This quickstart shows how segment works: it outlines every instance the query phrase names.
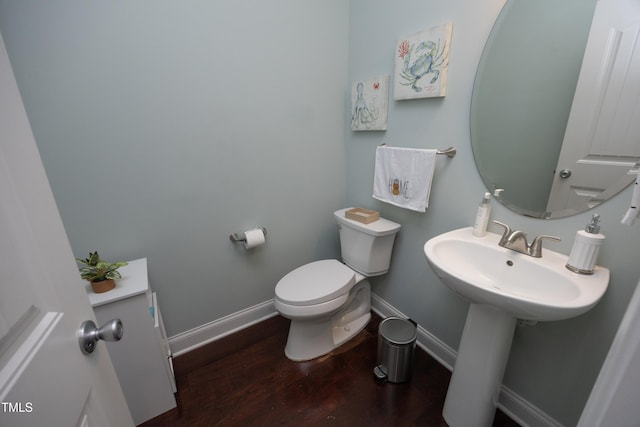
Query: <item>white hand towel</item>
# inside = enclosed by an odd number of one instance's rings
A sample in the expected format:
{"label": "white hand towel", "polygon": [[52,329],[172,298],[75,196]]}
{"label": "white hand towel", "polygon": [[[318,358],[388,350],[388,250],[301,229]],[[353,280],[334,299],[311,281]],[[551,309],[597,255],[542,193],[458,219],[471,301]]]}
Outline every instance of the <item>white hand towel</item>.
{"label": "white hand towel", "polygon": [[640,179],[640,171],[634,185],[634,189],[633,193],[630,207],[627,211],[622,220],[621,223],[625,225],[633,225],[635,221],[640,215],[640,187],[639,183]]}
{"label": "white hand towel", "polygon": [[433,149],[417,149],[396,147],[378,146],[376,152],[373,192],[373,197],[384,202],[400,207],[420,212],[425,212],[428,204],[435,167],[437,150]]}

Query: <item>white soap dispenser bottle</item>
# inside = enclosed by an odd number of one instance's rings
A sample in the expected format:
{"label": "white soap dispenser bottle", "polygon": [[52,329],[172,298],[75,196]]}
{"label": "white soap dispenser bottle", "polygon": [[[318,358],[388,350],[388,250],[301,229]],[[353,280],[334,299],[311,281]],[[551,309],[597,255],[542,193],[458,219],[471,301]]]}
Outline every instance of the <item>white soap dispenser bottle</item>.
{"label": "white soap dispenser bottle", "polygon": [[491,212],[490,199],[491,196],[489,192],[486,192],[481,202],[478,207],[476,215],[472,233],[474,236],[481,237],[486,235],[487,227]]}
{"label": "white soap dispenser bottle", "polygon": [[585,230],[579,230],[576,235],[569,257],[566,267],[573,272],[581,274],[593,274],[600,248],[606,237],[599,232],[600,228],[599,224],[600,216],[596,214],[592,216],[591,223],[586,226]]}

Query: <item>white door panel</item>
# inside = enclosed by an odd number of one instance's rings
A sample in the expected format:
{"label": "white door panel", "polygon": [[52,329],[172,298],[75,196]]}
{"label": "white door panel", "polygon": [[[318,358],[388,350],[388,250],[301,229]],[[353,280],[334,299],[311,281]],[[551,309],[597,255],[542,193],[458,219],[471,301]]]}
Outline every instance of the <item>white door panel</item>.
{"label": "white door panel", "polygon": [[0,237],[0,357],[0,426],[24,427],[53,426],[133,426],[131,417],[104,344],[100,342],[94,354],[83,355],[79,347],[77,333],[81,323],[88,319],[95,320],[40,159],[3,42],[0,36]]}

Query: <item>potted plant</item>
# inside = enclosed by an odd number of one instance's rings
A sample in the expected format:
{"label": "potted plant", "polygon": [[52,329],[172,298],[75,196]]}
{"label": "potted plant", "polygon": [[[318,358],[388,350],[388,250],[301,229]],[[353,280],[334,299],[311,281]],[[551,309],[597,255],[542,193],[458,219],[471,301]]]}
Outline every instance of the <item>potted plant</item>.
{"label": "potted plant", "polygon": [[95,293],[103,293],[115,288],[115,279],[121,278],[121,274],[117,271],[117,269],[128,264],[125,262],[120,262],[110,263],[101,259],[97,251],[95,252],[90,252],[89,257],[85,259],[80,259],[78,258],[75,260],[84,265],[80,269],[81,277],[91,283],[92,288]]}

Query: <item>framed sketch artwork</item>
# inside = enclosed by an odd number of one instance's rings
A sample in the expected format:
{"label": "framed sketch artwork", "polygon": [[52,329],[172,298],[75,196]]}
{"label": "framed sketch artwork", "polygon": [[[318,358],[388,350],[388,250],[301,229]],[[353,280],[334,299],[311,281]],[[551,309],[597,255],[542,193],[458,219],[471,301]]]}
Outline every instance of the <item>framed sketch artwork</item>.
{"label": "framed sketch artwork", "polygon": [[401,100],[418,98],[439,97],[446,96],[447,76],[452,27],[450,22],[403,38],[398,41],[395,54],[394,100]]}
{"label": "framed sketch artwork", "polygon": [[387,130],[389,75],[384,75],[373,79],[357,81],[353,83],[351,94],[351,129],[355,131],[380,130]]}

